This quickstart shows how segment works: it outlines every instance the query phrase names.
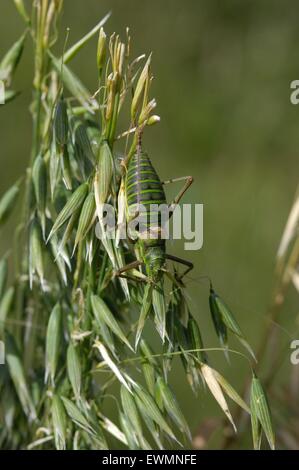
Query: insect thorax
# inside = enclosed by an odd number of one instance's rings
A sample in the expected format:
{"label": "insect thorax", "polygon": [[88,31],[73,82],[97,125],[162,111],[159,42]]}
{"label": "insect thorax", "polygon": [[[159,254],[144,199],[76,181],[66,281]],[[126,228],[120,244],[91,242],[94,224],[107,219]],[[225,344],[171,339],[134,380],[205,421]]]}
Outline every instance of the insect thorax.
{"label": "insect thorax", "polygon": [[148,277],[156,281],[160,279],[162,275],[162,268],[164,267],[166,259],[165,256],[165,242],[160,245],[152,246],[146,246],[144,252],[144,259],[146,270]]}

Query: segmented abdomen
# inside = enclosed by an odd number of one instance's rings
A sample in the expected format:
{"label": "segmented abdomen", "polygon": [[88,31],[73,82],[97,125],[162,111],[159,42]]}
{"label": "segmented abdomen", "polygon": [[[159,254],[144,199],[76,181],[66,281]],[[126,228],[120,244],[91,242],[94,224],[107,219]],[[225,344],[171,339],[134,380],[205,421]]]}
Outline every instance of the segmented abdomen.
{"label": "segmented abdomen", "polygon": [[[160,216],[156,208],[152,206],[153,204],[157,205],[166,204],[166,198],[162,184],[147,154],[142,152],[139,154],[137,153],[132,157],[128,166],[126,178],[126,191],[127,211],[132,216],[137,213],[144,218],[144,226],[156,230],[160,225]],[[150,216],[152,221],[156,218],[155,227],[149,218]],[[140,211],[140,204],[142,208]]]}

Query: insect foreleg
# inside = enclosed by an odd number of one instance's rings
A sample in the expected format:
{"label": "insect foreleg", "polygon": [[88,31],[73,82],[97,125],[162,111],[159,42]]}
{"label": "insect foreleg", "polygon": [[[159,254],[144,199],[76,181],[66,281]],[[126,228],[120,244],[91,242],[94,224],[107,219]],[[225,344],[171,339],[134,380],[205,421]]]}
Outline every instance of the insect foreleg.
{"label": "insect foreleg", "polygon": [[124,266],[115,272],[116,277],[117,276],[119,276],[123,273],[135,268],[139,267],[142,263],[141,261],[137,260],[134,261]]}
{"label": "insect foreleg", "polygon": [[139,277],[127,274],[119,274],[118,277],[121,278],[122,278],[134,281],[135,282],[146,282],[144,283],[148,282],[147,278],[145,277],[144,279]]}
{"label": "insect foreleg", "polygon": [[[139,260],[135,260],[119,269],[119,270],[115,271],[114,275],[118,277],[126,278],[134,280],[143,282],[147,282],[148,281],[148,277],[136,269],[140,266],[144,264],[143,262]],[[128,274],[124,274],[128,272],[128,271],[132,271],[132,272]]]}

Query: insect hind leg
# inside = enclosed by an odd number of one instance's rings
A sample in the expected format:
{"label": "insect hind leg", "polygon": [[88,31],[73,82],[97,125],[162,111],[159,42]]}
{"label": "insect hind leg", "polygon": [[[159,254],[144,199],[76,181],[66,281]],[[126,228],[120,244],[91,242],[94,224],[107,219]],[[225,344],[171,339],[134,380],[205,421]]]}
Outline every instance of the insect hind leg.
{"label": "insect hind leg", "polygon": [[185,266],[186,266],[186,268],[181,275],[177,275],[176,273],[176,278],[178,282],[182,282],[182,280],[194,267],[193,263],[189,261],[170,254],[167,254],[165,255],[166,259],[176,262],[177,262]]}
{"label": "insect hind leg", "polygon": [[183,176],[185,177],[180,177],[168,180],[163,181],[162,184],[164,185],[181,181],[185,181],[185,183],[180,191],[169,206],[169,209],[171,209],[171,217],[176,206],[180,201],[186,192],[192,184],[194,180],[192,176]]}

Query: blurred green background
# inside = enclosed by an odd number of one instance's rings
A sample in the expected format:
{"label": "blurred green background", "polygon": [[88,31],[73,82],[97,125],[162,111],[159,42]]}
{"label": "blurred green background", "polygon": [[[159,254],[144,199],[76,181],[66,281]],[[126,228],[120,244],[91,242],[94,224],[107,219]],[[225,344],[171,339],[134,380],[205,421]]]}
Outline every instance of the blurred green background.
{"label": "blurred green background", "polygon": [[[180,242],[169,243],[169,252],[194,260],[195,268],[188,281],[191,309],[199,320],[206,347],[218,346],[208,311],[208,285],[199,276],[210,275],[216,288],[233,310],[253,346],[257,345],[265,324],[265,315],[271,292],[276,251],[298,181],[297,160],[299,108],[290,103],[290,81],[299,78],[299,55],[298,2],[273,0],[162,0],[141,1],[133,0],[65,0],[64,16],[60,29],[62,36],[60,43],[61,52],[65,29],[70,26],[69,45],[79,39],[110,9],[113,14],[105,28],[107,33],[115,31],[125,34],[125,27],[130,26],[134,56],[153,51],[153,72],[155,77],[152,93],[158,101],[157,113],[161,116],[161,123],[146,132],[145,145],[162,179],[192,174],[196,181],[186,195],[183,202],[204,203],[204,247],[198,252],[184,252]],[[14,88],[23,91],[17,100],[0,108],[1,161],[0,192],[4,192],[24,171],[29,158],[31,139],[31,122],[28,108],[31,97],[32,64],[31,45],[28,39],[26,50],[14,82]],[[195,399],[186,385],[179,362],[173,378],[173,384],[193,431],[208,415],[221,416],[221,411],[207,393]],[[23,24],[14,8],[12,0],[0,0],[0,56],[22,32]],[[92,92],[96,89],[95,39],[77,57],[72,66]],[[230,366],[213,352],[211,360],[240,391],[248,370],[247,362],[237,357],[232,357]],[[292,332],[298,307],[296,295],[291,292],[282,319],[283,326]],[[1,234],[1,252],[11,245],[12,222]],[[287,375],[289,366],[287,362],[279,373],[281,381]],[[168,193],[170,198],[176,191],[172,187]]]}

